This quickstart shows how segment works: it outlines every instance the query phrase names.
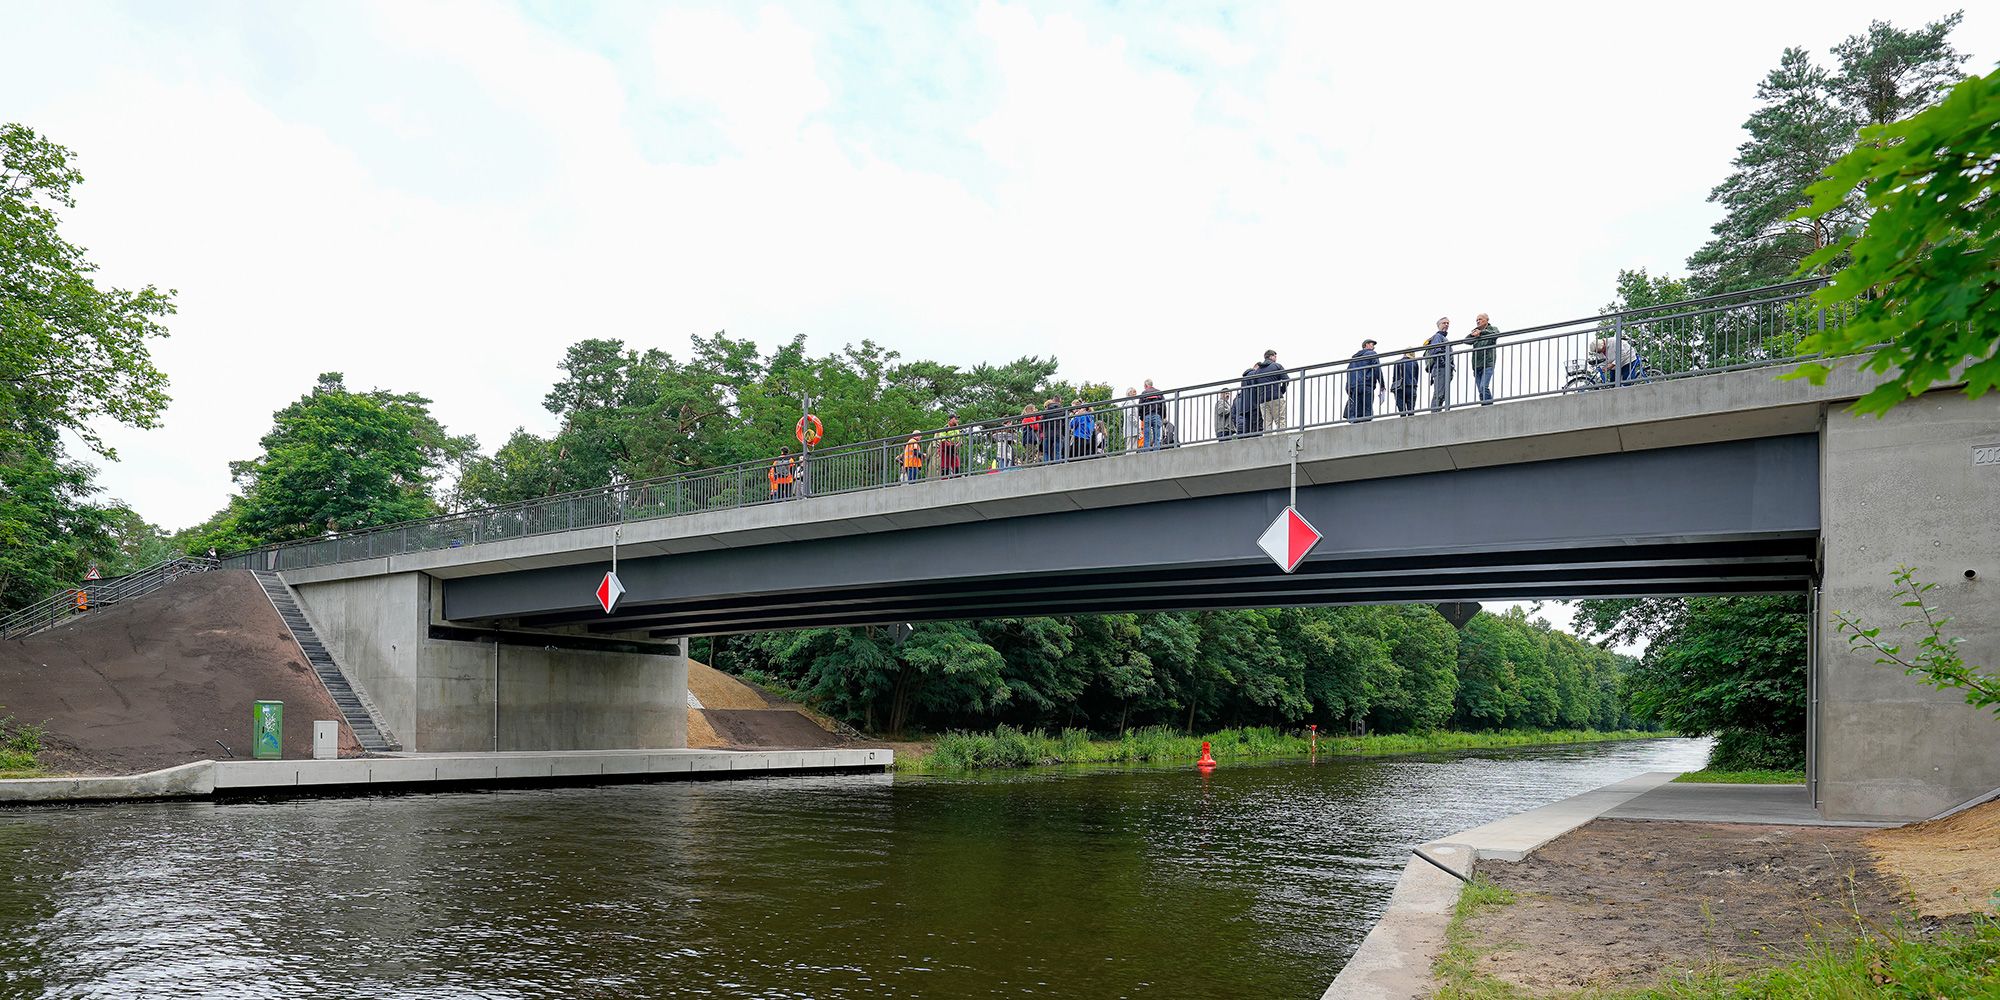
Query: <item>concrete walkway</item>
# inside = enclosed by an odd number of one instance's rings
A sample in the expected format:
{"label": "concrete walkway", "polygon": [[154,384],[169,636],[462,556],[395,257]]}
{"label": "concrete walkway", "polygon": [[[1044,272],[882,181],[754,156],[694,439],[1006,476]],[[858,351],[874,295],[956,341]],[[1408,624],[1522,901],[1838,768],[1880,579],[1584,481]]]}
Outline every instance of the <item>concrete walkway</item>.
{"label": "concrete walkway", "polygon": [[1805,785],[1670,783],[1653,788],[1602,813],[1604,819],[1692,821],[1696,822],[1867,827],[1881,828],[1899,824],[1823,819],[1813,806]]}
{"label": "concrete walkway", "polygon": [[199,798],[239,795],[337,794],[378,789],[447,791],[478,787],[580,784],[835,772],[880,772],[893,764],[893,752],[886,748],[748,751],[669,749],[388,755],[334,760],[202,761],[138,775],[0,780],[0,804]]}

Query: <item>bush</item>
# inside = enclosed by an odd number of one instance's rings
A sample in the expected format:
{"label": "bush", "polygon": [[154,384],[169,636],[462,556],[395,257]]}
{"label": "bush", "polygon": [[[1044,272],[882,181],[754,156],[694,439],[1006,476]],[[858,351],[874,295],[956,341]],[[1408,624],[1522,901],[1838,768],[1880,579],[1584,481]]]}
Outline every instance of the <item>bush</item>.
{"label": "bush", "polygon": [[1805,733],[1771,733],[1757,730],[1727,729],[1718,733],[1708,764],[1709,769],[1719,771],[1802,771],[1805,766]]}
{"label": "bush", "polygon": [[36,770],[45,730],[39,725],[15,725],[11,717],[0,718],[0,771]]}

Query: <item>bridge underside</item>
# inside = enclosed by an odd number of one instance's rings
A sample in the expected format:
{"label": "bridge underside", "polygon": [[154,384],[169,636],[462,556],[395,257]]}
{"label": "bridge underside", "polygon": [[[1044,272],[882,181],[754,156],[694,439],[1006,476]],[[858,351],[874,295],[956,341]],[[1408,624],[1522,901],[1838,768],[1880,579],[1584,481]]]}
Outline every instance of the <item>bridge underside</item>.
{"label": "bridge underside", "polygon": [[1306,487],[1298,491],[1298,509],[1327,536],[1294,575],[1281,574],[1255,547],[1255,539],[1287,503],[1287,491],[1259,491],[624,560],[618,568],[628,592],[614,614],[604,614],[590,597],[607,565],[598,562],[443,580],[444,617],[454,622],[539,629],[584,626],[592,631],[670,636],[820,626],[1031,615],[1401,602],[1804,592],[1812,580],[1820,524],[1818,436],[1797,435],[1506,465]]}

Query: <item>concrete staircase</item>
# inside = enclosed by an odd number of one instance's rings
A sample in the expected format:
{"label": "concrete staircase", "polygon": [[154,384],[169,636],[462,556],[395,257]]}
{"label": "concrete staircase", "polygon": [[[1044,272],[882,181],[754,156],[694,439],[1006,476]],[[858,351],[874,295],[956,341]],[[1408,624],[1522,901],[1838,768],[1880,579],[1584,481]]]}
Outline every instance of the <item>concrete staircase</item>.
{"label": "concrete staircase", "polygon": [[288,628],[308,662],[336,705],[363,748],[371,752],[401,750],[400,745],[377,723],[376,716],[362,694],[351,685],[313,629],[290,589],[274,571],[252,571],[269,600]]}

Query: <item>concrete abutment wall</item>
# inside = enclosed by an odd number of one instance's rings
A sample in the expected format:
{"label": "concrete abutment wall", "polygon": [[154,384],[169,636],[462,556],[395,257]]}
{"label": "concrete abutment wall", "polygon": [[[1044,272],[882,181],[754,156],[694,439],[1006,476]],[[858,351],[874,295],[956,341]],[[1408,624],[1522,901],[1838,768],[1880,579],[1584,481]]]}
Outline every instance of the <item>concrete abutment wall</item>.
{"label": "concrete abutment wall", "polygon": [[1891,666],[1876,664],[1873,651],[1852,649],[1833,619],[1841,611],[1885,630],[1882,639],[1914,652],[1920,631],[1889,632],[1911,614],[1892,593],[1894,572],[1902,564],[1916,568],[1918,579],[1939,584],[1925,599],[1953,619],[1944,632],[1964,639],[1959,651],[1969,664],[2000,665],[2000,465],[1976,464],[1975,448],[2000,444],[2000,399],[1971,400],[1956,390],[1934,392],[1904,404],[1878,420],[1829,407],[1822,439],[1822,581],[1817,628],[1817,771],[1820,811],[1828,819],[1905,820],[1926,818],[2000,785],[2000,716],[1970,707],[1958,690],[1937,691]]}
{"label": "concrete abutment wall", "polygon": [[409,572],[294,585],[308,616],[340,666],[369,692],[387,727],[401,739],[406,750],[417,752],[587,750],[679,748],[686,747],[686,646],[675,644],[673,653],[582,650],[498,642],[435,639],[429,636],[438,605],[436,581],[424,573]]}

